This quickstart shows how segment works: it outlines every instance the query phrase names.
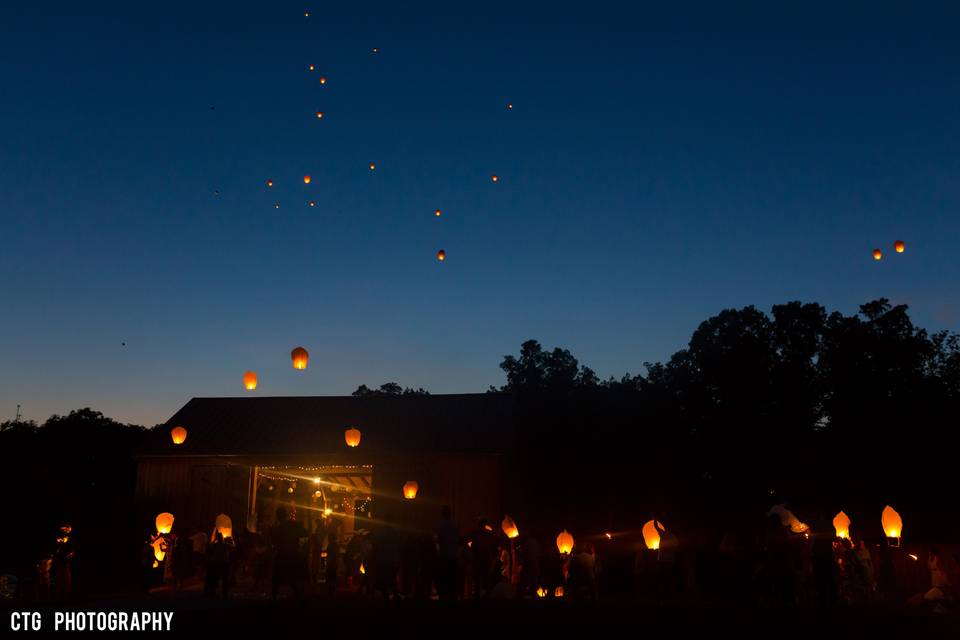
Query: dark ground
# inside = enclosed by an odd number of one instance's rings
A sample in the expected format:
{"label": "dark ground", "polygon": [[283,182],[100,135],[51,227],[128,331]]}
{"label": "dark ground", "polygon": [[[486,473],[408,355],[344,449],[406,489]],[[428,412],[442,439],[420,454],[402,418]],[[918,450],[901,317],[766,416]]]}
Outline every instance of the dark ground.
{"label": "dark ground", "polygon": [[[631,601],[597,603],[552,601],[474,602],[443,603],[387,602],[346,598],[333,601],[316,597],[297,601],[292,599],[275,601],[233,599],[209,601],[195,594],[178,597],[121,598],[64,605],[23,606],[19,608],[43,613],[45,628],[52,628],[53,612],[74,609],[82,611],[174,611],[173,633],[219,638],[256,635],[282,638],[301,633],[320,636],[341,630],[353,638],[390,633],[401,638],[470,637],[480,634],[501,638],[522,637],[594,637],[601,632],[629,633],[629,637],[652,634],[661,639],[686,638],[802,637],[807,638],[960,638],[960,614],[950,613],[941,615],[898,608],[839,609],[834,612],[684,605],[643,604]],[[9,632],[9,605],[2,606],[3,632]]]}

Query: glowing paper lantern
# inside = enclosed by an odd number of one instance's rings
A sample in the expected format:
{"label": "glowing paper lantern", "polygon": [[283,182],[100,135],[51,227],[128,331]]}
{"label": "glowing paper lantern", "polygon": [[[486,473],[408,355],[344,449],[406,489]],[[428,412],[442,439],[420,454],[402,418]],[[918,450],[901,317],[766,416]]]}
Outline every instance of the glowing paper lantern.
{"label": "glowing paper lantern", "polygon": [[880,249],[876,247],[873,251],[873,256],[874,260],[878,261],[882,259],[882,253]]}
{"label": "glowing paper lantern", "polygon": [[359,570],[360,575],[361,574],[365,574],[366,572],[365,568],[363,563],[361,562]]}
{"label": "glowing paper lantern", "polygon": [[266,183],[268,187],[273,187],[274,183],[272,179],[268,179],[267,183]]}
{"label": "glowing paper lantern", "polygon": [[305,184],[310,184],[312,179],[311,180],[311,176],[307,175],[306,174],[303,178],[304,185]]}
{"label": "glowing paper lantern", "polygon": [[564,597],[564,587],[562,586],[557,586],[554,591],[554,597],[560,598]]}
{"label": "glowing paper lantern", "polygon": [[360,444],[361,438],[361,431],[353,426],[345,431],[345,440],[346,444],[350,447],[356,447]]}
{"label": "glowing paper lantern", "polygon": [[561,554],[566,555],[572,552],[574,545],[574,538],[568,531],[564,530],[556,537],[556,542],[558,550]]}
{"label": "glowing paper lantern", "polygon": [[655,521],[651,519],[651,520],[644,524],[642,528],[642,534],[646,545],[648,549],[659,550],[661,539],[656,527]]}
{"label": "glowing paper lantern", "polygon": [[499,178],[497,175],[492,175],[491,178],[492,182],[494,182],[494,183],[498,182]]}
{"label": "glowing paper lantern", "polygon": [[501,526],[503,532],[508,538],[513,539],[519,537],[519,531],[517,526],[513,520],[506,514],[502,521]]}
{"label": "glowing paper lantern", "polygon": [[297,347],[291,351],[292,364],[294,369],[303,370],[307,368],[309,356],[307,350],[302,347]]}
{"label": "glowing paper lantern", "polygon": [[171,430],[171,434],[172,442],[176,445],[182,444],[186,440],[187,436],[187,431],[184,427],[180,426],[176,426]]}
{"label": "glowing paper lantern", "polygon": [[897,240],[894,244],[894,248],[896,252],[897,253],[903,253],[905,250],[905,243],[901,240]]}
{"label": "glowing paper lantern", "polygon": [[547,596],[548,592],[543,586],[537,588],[536,594],[538,597],[543,598]]}
{"label": "glowing paper lantern", "polygon": [[316,205],[315,201],[309,201],[308,205],[311,207],[315,207]]}
{"label": "glowing paper lantern", "polygon": [[370,171],[374,171],[375,169],[375,165],[374,163],[370,163],[369,165],[369,169]]}
{"label": "glowing paper lantern", "polygon": [[248,371],[244,373],[243,380],[244,386],[246,390],[251,391],[257,388],[258,381],[256,373],[252,371]]}
{"label": "glowing paper lantern", "polygon": [[445,259],[446,255],[445,250],[440,250],[438,251],[437,256],[438,261],[445,261]]}
{"label": "glowing paper lantern", "polygon": [[508,110],[512,110],[513,106],[512,103],[508,103],[507,106]]}
{"label": "glowing paper lantern", "polygon": [[902,520],[900,514],[890,506],[888,504],[883,510],[881,518],[882,524],[886,537],[900,539],[902,531]]}
{"label": "glowing paper lantern", "polygon": [[316,112],[316,116],[318,119],[322,119],[324,114],[323,113],[322,111],[318,111]]}
{"label": "glowing paper lantern", "polygon": [[782,525],[790,528],[791,532],[796,533],[803,533],[809,531],[809,526],[799,520],[790,510],[786,509],[785,504],[777,504],[768,511],[767,515],[777,515],[780,519]]}
{"label": "glowing paper lantern", "polygon": [[849,530],[851,522],[850,518],[841,510],[833,519],[833,525],[835,529],[836,535],[839,538],[849,538]]}
{"label": "glowing paper lantern", "polygon": [[309,68],[310,71],[314,71],[315,69],[315,65],[310,63]]}
{"label": "glowing paper lantern", "polygon": [[159,535],[152,540],[151,545],[154,550],[155,561],[154,562],[154,567],[158,566],[157,563],[164,560],[165,556],[165,549],[166,545],[163,537]]}
{"label": "glowing paper lantern", "polygon": [[434,211],[436,217],[440,217],[441,215],[441,210],[438,209]]}
{"label": "glowing paper lantern", "polygon": [[403,494],[406,499],[410,500],[415,499],[419,488],[417,481],[411,480],[406,482],[403,486]]}
{"label": "glowing paper lantern", "polygon": [[321,85],[325,85],[327,81],[325,77],[321,76],[319,80]]}
{"label": "glowing paper lantern", "polygon": [[280,204],[279,202],[275,202],[274,206],[277,210],[278,209],[280,208]]}
{"label": "glowing paper lantern", "polygon": [[174,521],[174,515],[168,512],[165,512],[158,515],[155,520],[156,530],[161,534],[168,534],[171,532]]}
{"label": "glowing paper lantern", "polygon": [[232,520],[228,515],[221,513],[215,518],[215,531],[219,532],[222,535],[223,539],[232,538]]}

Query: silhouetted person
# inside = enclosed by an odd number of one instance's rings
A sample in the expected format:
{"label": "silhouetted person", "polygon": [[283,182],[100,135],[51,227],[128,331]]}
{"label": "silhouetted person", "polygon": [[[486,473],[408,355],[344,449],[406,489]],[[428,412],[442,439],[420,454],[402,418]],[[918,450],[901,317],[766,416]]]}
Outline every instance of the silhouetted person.
{"label": "silhouetted person", "polygon": [[193,563],[193,542],[189,538],[181,537],[177,537],[174,544],[171,561],[172,562],[173,584],[174,590],[179,590],[183,588],[183,584],[186,578],[192,575]]}
{"label": "silhouetted person", "polygon": [[437,551],[437,547],[430,533],[425,532],[418,535],[418,569],[414,593],[416,599],[421,600],[429,599],[432,595],[434,576],[436,565]]}
{"label": "silhouetted person", "polygon": [[832,539],[822,534],[815,535],[812,544],[812,566],[817,605],[824,608],[832,608],[837,602],[837,572]]}
{"label": "silhouetted person", "polygon": [[327,555],[326,558],[325,577],[328,594],[331,598],[335,595],[337,586],[338,567],[340,555],[340,549],[336,529],[330,528],[328,534],[328,538],[326,551]]}
{"label": "silhouetted person", "polygon": [[401,562],[401,538],[396,529],[387,522],[384,522],[383,526],[371,536],[371,553],[373,569],[373,591],[383,591],[385,599],[394,598],[398,595],[397,584],[397,576]]}
{"label": "silhouetted person", "polygon": [[496,548],[496,539],[489,527],[488,521],[481,519],[478,524],[478,529],[471,535],[471,558],[473,581],[473,598],[478,600],[482,596],[488,594],[494,583],[495,578]]}
{"label": "silhouetted person", "polygon": [[276,511],[277,524],[273,528],[271,532],[271,540],[274,551],[274,566],[272,580],[272,597],[276,599],[280,585],[287,585],[293,588],[298,598],[301,594],[301,564],[300,539],[306,536],[302,526],[288,518],[287,512],[284,507],[278,507]]}
{"label": "silhouetted person", "polygon": [[206,546],[207,564],[204,593],[209,597],[215,597],[219,585],[225,599],[229,593],[229,573],[231,548],[224,539],[219,530],[215,532],[213,541]]}
{"label": "silhouetted person", "polygon": [[435,531],[437,552],[435,570],[437,594],[440,600],[456,600],[458,554],[460,547],[460,536],[456,524],[452,521],[451,510],[447,505],[441,509],[441,518],[436,527]]}

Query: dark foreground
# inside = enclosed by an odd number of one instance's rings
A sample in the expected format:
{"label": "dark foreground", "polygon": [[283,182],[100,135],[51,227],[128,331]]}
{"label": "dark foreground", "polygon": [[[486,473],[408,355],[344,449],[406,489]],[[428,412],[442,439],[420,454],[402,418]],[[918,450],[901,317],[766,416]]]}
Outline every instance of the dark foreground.
{"label": "dark foreground", "polygon": [[[55,611],[173,611],[172,633],[204,634],[211,637],[257,634],[279,637],[294,633],[327,634],[340,630],[354,637],[392,633],[401,638],[472,637],[479,633],[497,638],[567,636],[591,638],[602,632],[626,633],[625,638],[655,633],[658,639],[683,638],[803,637],[808,638],[960,638],[960,616],[954,613],[940,615],[906,609],[873,608],[838,609],[832,612],[686,605],[662,605],[622,602],[503,601],[442,603],[388,602],[350,599],[333,601],[325,599],[283,600],[277,602],[243,600],[211,601],[196,597],[173,599],[122,599],[66,605],[48,605],[18,608],[42,613],[45,630],[52,631]],[[10,605],[3,605],[2,636],[10,631]]]}

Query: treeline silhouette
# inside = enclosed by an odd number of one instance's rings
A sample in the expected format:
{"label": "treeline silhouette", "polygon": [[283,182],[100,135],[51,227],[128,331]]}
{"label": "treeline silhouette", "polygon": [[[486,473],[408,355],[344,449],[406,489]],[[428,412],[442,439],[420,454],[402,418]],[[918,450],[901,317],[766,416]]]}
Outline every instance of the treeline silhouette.
{"label": "treeline silhouette", "polygon": [[[645,373],[602,380],[565,349],[545,350],[532,339],[501,362],[507,383],[490,391],[514,396],[516,438],[504,482],[505,507],[525,532],[554,537],[561,527],[588,535],[635,529],[653,514],[680,534],[708,536],[740,526],[756,527],[772,504],[786,502],[802,520],[823,530],[841,508],[852,518],[854,536],[880,537],[879,512],[889,502],[905,517],[904,535],[917,541],[952,541],[960,538],[960,514],[956,513],[953,431],[960,417],[960,336],[950,332],[930,333],[912,323],[906,306],[880,299],[861,306],[858,314],[830,313],[820,304],[795,302],[774,306],[768,314],[753,307],[725,310],[701,323],[686,346],[664,363],[644,363]],[[117,585],[118,563],[135,558],[151,518],[139,513],[134,497],[136,460],[132,457],[149,431],[140,426],[120,424],[88,408],[45,421],[0,423],[0,473],[8,525],[0,529],[0,571],[26,575],[39,556],[52,548],[58,526],[69,521],[84,551],[75,562],[76,585],[96,589]],[[374,390],[362,384],[353,395],[427,394],[389,382]]]}

